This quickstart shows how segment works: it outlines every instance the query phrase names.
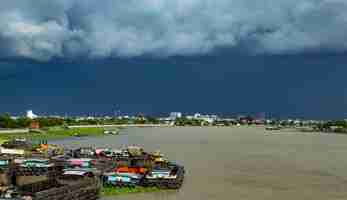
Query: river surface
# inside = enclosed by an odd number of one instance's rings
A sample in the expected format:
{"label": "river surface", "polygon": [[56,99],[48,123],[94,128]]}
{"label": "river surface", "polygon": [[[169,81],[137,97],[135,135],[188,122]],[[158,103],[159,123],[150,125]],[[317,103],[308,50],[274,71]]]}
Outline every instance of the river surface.
{"label": "river surface", "polygon": [[212,127],[210,128],[133,128],[122,130],[120,136],[109,136],[101,138],[88,138],[59,141],[58,143],[70,146],[120,147],[122,145],[134,144],[143,146],[148,151],[153,151],[159,149],[169,158],[183,164],[187,172],[185,182],[180,191],[124,195],[120,196],[103,198],[102,200],[222,200],[310,200],[347,200],[347,136],[331,134],[309,134],[287,131],[277,131],[269,132],[260,127],[246,127],[218,128]]}

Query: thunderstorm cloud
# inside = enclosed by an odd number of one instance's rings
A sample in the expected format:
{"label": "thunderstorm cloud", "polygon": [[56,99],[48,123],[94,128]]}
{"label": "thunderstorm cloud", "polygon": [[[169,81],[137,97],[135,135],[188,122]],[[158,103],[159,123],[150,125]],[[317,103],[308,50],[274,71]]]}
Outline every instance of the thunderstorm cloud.
{"label": "thunderstorm cloud", "polygon": [[252,53],[266,53],[275,54],[312,51],[347,51],[347,0],[341,0],[186,0],[1,0],[0,7],[0,58],[15,57],[28,58],[40,60],[48,60],[52,58],[97,58],[130,57],[146,55],[160,56],[205,54],[219,48],[243,48]]}

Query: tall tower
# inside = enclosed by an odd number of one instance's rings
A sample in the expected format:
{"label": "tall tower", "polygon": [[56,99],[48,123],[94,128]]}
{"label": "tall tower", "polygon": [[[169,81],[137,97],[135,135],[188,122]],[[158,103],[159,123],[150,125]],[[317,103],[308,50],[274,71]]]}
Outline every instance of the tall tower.
{"label": "tall tower", "polygon": [[34,114],[32,110],[28,110],[26,114],[26,117],[30,119],[34,119],[38,117],[38,116]]}

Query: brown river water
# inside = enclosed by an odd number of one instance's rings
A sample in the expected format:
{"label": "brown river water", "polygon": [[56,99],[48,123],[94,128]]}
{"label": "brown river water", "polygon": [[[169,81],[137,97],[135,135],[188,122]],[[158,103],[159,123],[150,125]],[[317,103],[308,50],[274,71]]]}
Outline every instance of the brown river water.
{"label": "brown river water", "polygon": [[307,200],[347,200],[347,135],[325,134],[312,133],[308,134],[288,131],[265,131],[263,127],[203,128],[131,128],[122,130],[119,136],[108,136],[100,138],[82,138],[57,142],[69,146],[119,147],[123,145],[134,144],[143,146],[147,151],[161,150],[168,158],[184,165],[187,171],[184,185],[179,191],[161,192],[141,194],[132,194],[103,198],[102,200],[214,200]]}

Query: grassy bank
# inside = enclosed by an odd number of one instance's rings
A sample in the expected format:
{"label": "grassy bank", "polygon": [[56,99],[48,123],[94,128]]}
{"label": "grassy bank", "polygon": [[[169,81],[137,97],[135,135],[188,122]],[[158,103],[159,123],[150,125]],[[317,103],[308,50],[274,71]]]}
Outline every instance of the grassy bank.
{"label": "grassy bank", "polygon": [[35,141],[39,140],[58,139],[62,139],[70,137],[74,137],[95,136],[103,136],[104,134],[104,129],[102,128],[79,128],[67,129],[56,127],[57,128],[53,128],[40,132],[18,133],[4,133],[0,134],[0,142],[6,140],[17,138],[26,138],[26,139]]}
{"label": "grassy bank", "polygon": [[145,187],[137,186],[132,188],[124,187],[124,188],[106,187],[102,188],[101,193],[102,196],[113,196],[125,194],[141,193],[156,192],[163,191],[156,187]]}

